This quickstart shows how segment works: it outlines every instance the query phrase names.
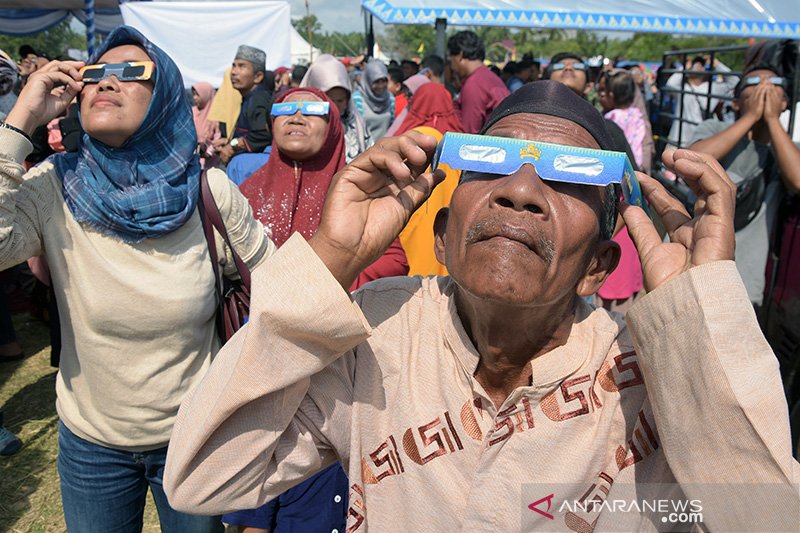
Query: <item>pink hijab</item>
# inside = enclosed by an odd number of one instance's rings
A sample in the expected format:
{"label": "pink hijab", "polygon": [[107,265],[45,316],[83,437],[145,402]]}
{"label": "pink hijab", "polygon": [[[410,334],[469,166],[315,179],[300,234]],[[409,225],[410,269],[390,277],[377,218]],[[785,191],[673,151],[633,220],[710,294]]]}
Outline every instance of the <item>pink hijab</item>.
{"label": "pink hijab", "polygon": [[205,146],[219,136],[219,131],[218,122],[209,120],[208,117],[211,107],[211,103],[214,97],[215,92],[211,84],[207,82],[198,82],[191,87],[199,95],[202,106],[202,110],[196,106],[192,108],[194,123],[197,132],[198,144]]}

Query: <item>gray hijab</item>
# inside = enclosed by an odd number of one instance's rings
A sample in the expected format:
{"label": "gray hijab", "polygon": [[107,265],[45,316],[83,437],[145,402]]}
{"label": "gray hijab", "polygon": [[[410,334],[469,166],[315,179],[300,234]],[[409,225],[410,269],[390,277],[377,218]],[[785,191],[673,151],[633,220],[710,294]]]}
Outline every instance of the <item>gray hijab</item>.
{"label": "gray hijab", "polygon": [[375,114],[382,114],[388,111],[391,104],[391,97],[389,91],[385,91],[380,97],[376,96],[371,87],[372,83],[381,79],[388,79],[388,70],[385,64],[381,60],[373,59],[368,62],[359,82],[359,88],[366,103]]}
{"label": "gray hijab", "polygon": [[[322,54],[316,58],[307,71],[300,84],[300,88],[307,87],[316,88],[324,92],[336,87],[340,87],[346,90],[350,97],[351,89],[350,79],[347,70],[343,64],[331,54]],[[366,149],[366,126],[363,118],[356,110],[353,100],[349,98],[346,115],[354,118],[360,153]],[[343,120],[346,129],[348,124]]]}

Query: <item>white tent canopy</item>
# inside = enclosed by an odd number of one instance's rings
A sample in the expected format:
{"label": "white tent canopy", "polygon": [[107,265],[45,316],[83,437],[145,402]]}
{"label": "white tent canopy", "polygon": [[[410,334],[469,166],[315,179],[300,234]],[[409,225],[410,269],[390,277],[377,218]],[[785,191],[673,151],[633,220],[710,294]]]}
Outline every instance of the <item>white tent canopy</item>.
{"label": "white tent canopy", "polygon": [[538,0],[361,0],[362,7],[386,24],[434,24],[437,18],[447,19],[447,25],[483,25],[516,27],[571,28],[591,30],[612,30],[644,32],[700,34],[776,38],[800,38],[800,4],[794,0]]}
{"label": "white tent canopy", "polygon": [[[155,44],[169,54],[180,69],[187,87],[199,81],[207,81],[216,86],[222,80],[224,72],[232,63],[239,45],[246,44],[262,49],[267,53],[266,68],[271,69],[290,64],[291,58],[290,42],[292,29],[288,1],[268,1],[190,2],[128,2],[120,6],[125,23],[136,28]],[[213,32],[199,30],[213,28]]]}
{"label": "white tent canopy", "polygon": [[302,64],[308,64],[314,61],[322,52],[316,47],[311,48],[311,46],[293,26],[291,29],[291,65]]}

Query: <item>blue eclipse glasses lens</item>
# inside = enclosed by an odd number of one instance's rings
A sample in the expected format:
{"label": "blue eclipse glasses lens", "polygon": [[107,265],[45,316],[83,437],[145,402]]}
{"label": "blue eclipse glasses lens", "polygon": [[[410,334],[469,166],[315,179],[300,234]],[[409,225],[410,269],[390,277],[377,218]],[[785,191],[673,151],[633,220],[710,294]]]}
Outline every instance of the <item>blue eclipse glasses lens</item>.
{"label": "blue eclipse glasses lens", "polygon": [[600,186],[620,184],[624,198],[629,204],[639,206],[650,215],[632,165],[625,153],[530,141],[519,139],[447,132],[439,144],[433,158],[432,171],[442,164],[462,172],[460,183],[493,175],[507,176],[516,172],[525,164],[532,165],[541,179],[576,184]]}
{"label": "blue eclipse glasses lens", "polygon": [[[559,71],[565,69],[567,65],[563,62],[559,62],[552,65],[551,70],[554,71]],[[587,70],[585,64],[580,62],[576,62],[571,65],[574,70],[580,70],[582,71]]]}
{"label": "blue eclipse glasses lens", "polygon": [[271,109],[271,116],[288,116],[293,115],[299,110],[303,116],[328,116],[330,109],[330,103],[317,101],[294,101],[290,102],[274,103]]}
{"label": "blue eclipse glasses lens", "polygon": [[[755,85],[759,85],[763,79],[759,76],[749,76],[743,79],[742,88]],[[785,78],[777,76],[773,76],[766,79],[774,85],[784,87],[786,86],[786,82]]]}

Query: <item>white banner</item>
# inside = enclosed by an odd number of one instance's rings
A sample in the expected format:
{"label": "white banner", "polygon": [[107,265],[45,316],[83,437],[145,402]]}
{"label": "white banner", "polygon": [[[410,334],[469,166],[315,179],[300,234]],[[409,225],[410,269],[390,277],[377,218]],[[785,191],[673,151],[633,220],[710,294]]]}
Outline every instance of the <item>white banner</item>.
{"label": "white banner", "polygon": [[217,88],[220,84],[225,70],[231,65],[239,45],[245,44],[262,49],[267,53],[266,68],[272,70],[281,66],[291,66],[290,38],[291,34],[290,4],[281,1],[267,2],[228,1],[222,2],[124,2],[120,7],[125,24],[135,28],[171,56],[181,70],[186,88],[200,81],[207,81]]}

